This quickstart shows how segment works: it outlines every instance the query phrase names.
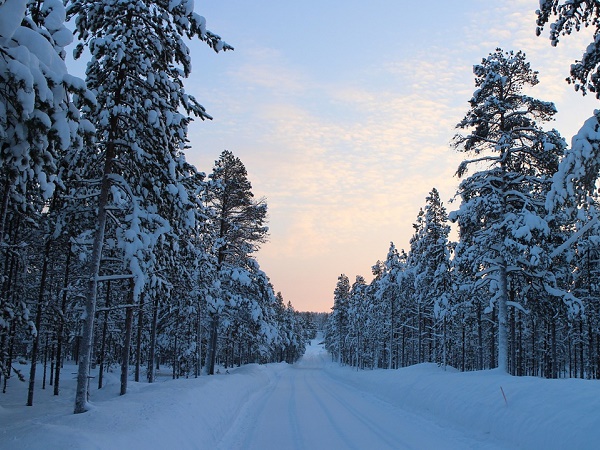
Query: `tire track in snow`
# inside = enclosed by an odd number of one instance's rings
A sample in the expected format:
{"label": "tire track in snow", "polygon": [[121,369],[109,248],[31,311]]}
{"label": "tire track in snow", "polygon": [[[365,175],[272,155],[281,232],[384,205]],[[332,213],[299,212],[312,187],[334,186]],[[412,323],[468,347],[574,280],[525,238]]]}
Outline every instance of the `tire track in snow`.
{"label": "tire track in snow", "polygon": [[297,406],[296,401],[296,384],[295,382],[296,378],[292,372],[290,371],[290,390],[290,395],[288,405],[288,415],[294,448],[298,450],[301,450],[305,448],[304,439],[301,432],[299,427]]}
{"label": "tire track in snow", "polygon": [[338,424],[334,418],[330,410],[325,404],[322,400],[319,395],[317,395],[314,389],[311,385],[307,380],[307,372],[304,375],[304,381],[308,387],[308,391],[319,406],[330,424],[332,428],[336,433],[339,438],[344,442],[346,448],[360,450],[360,447],[357,447],[348,437],[346,433]]}
{"label": "tire track in snow", "polygon": [[[335,393],[334,391],[344,385],[339,384],[329,376],[327,376],[329,383],[329,389],[319,383],[315,383],[314,379],[306,384],[311,385],[310,392],[317,398],[321,397],[313,390],[312,386],[316,385],[321,393],[329,397],[344,407],[344,410],[351,414],[355,418],[366,428],[373,431],[373,435],[377,437],[392,449],[405,448],[412,448],[413,446],[399,438],[398,434],[390,432],[390,430],[369,417],[366,412],[358,410],[352,403],[346,400],[344,396]],[[369,397],[369,399],[374,401],[389,409],[394,408],[390,405],[385,403],[374,397]],[[360,393],[352,389],[348,390],[355,396],[362,396]],[[321,404],[323,400],[318,400]]]}
{"label": "tire track in snow", "polygon": [[217,445],[217,450],[228,450],[245,448],[248,442],[252,442],[257,428],[257,423],[264,411],[270,397],[276,389],[281,377],[281,373],[277,373],[274,379],[269,380],[269,384],[252,395],[247,400],[238,412],[234,420]]}

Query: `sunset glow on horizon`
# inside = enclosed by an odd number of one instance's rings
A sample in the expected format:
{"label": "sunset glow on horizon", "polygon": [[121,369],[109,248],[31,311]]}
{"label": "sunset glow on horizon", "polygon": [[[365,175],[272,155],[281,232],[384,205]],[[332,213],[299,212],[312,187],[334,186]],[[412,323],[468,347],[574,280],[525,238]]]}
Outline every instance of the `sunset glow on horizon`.
{"label": "sunset glow on horizon", "polygon": [[224,0],[217,2],[196,2],[196,12],[206,17],[208,29],[222,36],[236,51],[216,55],[200,43],[192,45],[193,71],[185,89],[202,103],[215,120],[190,125],[191,148],[186,158],[200,170],[208,173],[222,150],[229,149],[244,162],[256,197],[266,197],[269,208],[270,239],[255,256],[273,284],[298,311],[330,311],[337,277],[344,272],[352,282],[357,274],[371,280],[370,267],[386,256],[390,241],[407,250],[417,214],[431,188],[437,188],[449,212],[459,206],[449,202],[459,182],[454,174],[462,157],[449,146],[457,124],[463,117],[474,89],[472,67],[497,48],[525,52],[533,69],[539,71],[540,83],[530,95],[557,104],[557,120],[544,128],[556,128],[568,141],[599,103],[592,96],[583,97],[565,82],[571,62],[580,57],[591,35],[583,32],[565,38],[553,49],[546,34],[535,37],[536,0],[509,0],[500,3],[481,0],[428,2],[426,9],[415,11],[414,2],[374,0],[366,1],[294,2]]}

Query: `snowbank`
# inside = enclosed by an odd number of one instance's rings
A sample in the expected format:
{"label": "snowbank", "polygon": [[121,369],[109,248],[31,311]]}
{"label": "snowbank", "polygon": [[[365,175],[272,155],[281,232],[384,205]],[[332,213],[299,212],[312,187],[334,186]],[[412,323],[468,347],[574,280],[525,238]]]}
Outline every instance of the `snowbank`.
{"label": "snowbank", "polygon": [[251,365],[236,369],[230,369],[231,373],[199,378],[172,380],[167,374],[153,384],[130,382],[128,395],[119,396],[118,374],[109,374],[105,387],[101,390],[91,387],[93,410],[77,415],[73,415],[75,381],[69,372],[76,372],[76,366],[65,367],[63,378],[65,385],[59,397],[52,397],[52,388],[37,390],[33,407],[24,406],[26,398],[26,385],[13,379],[6,395],[0,394],[0,448],[11,449],[133,449],[137,448],[156,449],[175,448],[179,449],[214,448],[220,440],[242,408],[249,403],[260,389],[267,386],[283,365],[268,366]]}
{"label": "snowbank", "polygon": [[600,381],[573,379],[549,380],[531,377],[513,377],[494,371],[461,373],[451,368],[445,371],[433,364],[422,364],[394,371],[379,370],[371,371],[357,371],[332,365],[327,366],[327,372],[340,381],[376,396],[385,401],[428,417],[437,422],[455,428],[462,428],[487,433],[492,440],[505,441],[516,448],[533,449],[600,449]]}

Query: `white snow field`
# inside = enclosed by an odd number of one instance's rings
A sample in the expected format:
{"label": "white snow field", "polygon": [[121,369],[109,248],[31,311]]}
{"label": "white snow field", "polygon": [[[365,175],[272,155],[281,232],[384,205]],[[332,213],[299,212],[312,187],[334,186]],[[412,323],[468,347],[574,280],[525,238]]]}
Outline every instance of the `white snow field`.
{"label": "white snow field", "polygon": [[11,378],[7,394],[0,394],[0,449],[278,449],[596,449],[600,448],[600,382],[583,380],[547,380],[529,377],[517,378],[491,371],[464,373],[427,364],[396,370],[355,370],[337,365],[314,340],[302,360],[296,364],[249,365],[210,377],[173,380],[165,374],[154,384],[131,382],[128,394],[120,397],[117,374],[110,374],[103,390],[91,389],[93,409],[84,414],[72,415],[74,396],[74,366],[65,366],[62,377],[64,384],[59,397],[53,397],[51,387],[36,391],[33,407],[26,407],[26,384]]}

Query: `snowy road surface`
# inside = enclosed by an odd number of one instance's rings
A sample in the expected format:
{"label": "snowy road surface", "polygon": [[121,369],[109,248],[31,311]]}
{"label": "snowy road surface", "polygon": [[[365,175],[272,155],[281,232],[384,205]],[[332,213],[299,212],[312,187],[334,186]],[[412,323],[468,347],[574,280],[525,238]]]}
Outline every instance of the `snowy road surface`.
{"label": "snowy road surface", "polygon": [[329,356],[313,342],[302,360],[297,364],[277,373],[273,380],[254,395],[241,411],[218,446],[219,450],[244,449],[312,449],[495,449],[504,448],[496,441],[489,442],[484,434],[465,435],[463,431],[442,426],[394,406],[374,396],[345,384],[326,370]]}
{"label": "snowy road surface", "polygon": [[54,396],[51,389],[37,389],[34,407],[25,406],[27,384],[12,378],[7,394],[0,394],[0,450],[97,450],[132,449],[223,450],[258,449],[262,450],[413,449],[423,450],[490,449],[598,450],[600,439],[600,381],[578,379],[548,380],[534,377],[513,377],[492,370],[463,373],[449,367],[445,369],[433,364],[422,364],[397,370],[356,370],[333,363],[323,349],[314,341],[298,364],[246,365],[215,376],[172,380],[168,370],[153,384],[131,382],[127,395],[119,396],[119,372],[106,372],[106,385],[101,389],[91,389],[92,409],[84,414],[72,415],[76,366],[66,363],[61,378],[61,396]]}

